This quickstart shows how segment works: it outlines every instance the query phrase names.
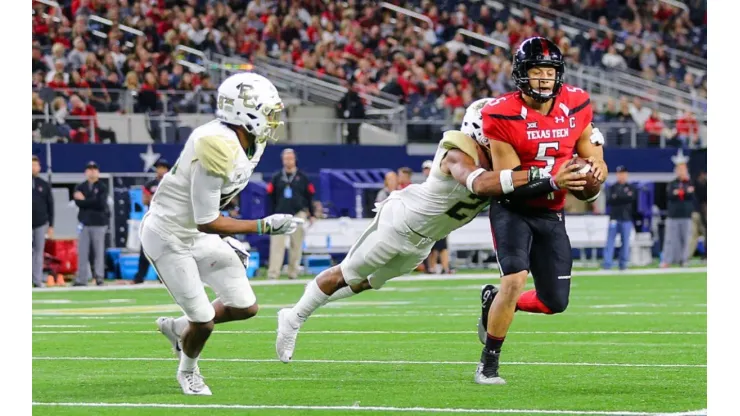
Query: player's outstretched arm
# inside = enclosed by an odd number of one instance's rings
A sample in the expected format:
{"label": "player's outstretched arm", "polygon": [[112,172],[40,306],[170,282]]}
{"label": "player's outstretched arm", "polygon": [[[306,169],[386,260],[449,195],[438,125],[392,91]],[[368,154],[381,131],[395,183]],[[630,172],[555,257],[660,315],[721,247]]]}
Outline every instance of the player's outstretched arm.
{"label": "player's outstretched arm", "polygon": [[606,181],[608,174],[608,168],[604,160],[603,143],[603,136],[598,130],[598,128],[594,128],[590,123],[583,131],[576,144],[576,151],[578,155],[592,163],[594,168],[594,176],[603,183]]}
{"label": "player's outstretched arm", "polygon": [[208,172],[200,162],[196,162],[193,166],[191,189],[191,202],[193,209],[194,217],[198,230],[205,233],[223,235],[246,234],[292,234],[303,221],[288,214],[277,214],[258,220],[242,220],[221,216],[220,211],[221,188],[224,182],[223,177]]}
{"label": "player's outstretched arm", "polygon": [[[476,166],[473,158],[464,152],[458,149],[450,149],[443,161],[447,171],[460,183],[466,186],[473,193],[480,196],[498,196],[504,194],[501,178],[501,171],[487,171]],[[509,170],[512,187],[524,185],[530,180],[528,172],[513,172]]]}

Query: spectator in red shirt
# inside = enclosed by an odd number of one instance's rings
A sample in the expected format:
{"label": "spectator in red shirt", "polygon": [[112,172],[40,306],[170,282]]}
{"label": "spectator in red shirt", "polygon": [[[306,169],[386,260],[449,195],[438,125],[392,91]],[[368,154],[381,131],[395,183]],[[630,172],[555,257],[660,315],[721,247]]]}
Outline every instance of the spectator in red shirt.
{"label": "spectator in red shirt", "polygon": [[47,84],[48,87],[58,91],[57,95],[68,95],[68,89],[67,91],[68,86],[66,82],[64,82],[64,76],[65,74],[57,72],[54,75],[53,79],[49,82]]}
{"label": "spectator in red shirt", "polygon": [[693,147],[698,144],[699,136],[698,137],[699,129],[699,125],[693,113],[689,111],[684,111],[682,116],[677,120],[675,130],[676,128],[676,139],[678,139],[683,147],[689,146]]}
{"label": "spectator in red shirt", "polygon": [[[91,105],[87,104],[77,95],[71,95],[70,102],[71,109],[69,113],[70,117],[69,124],[72,129],[70,134],[72,142],[79,143],[98,143],[97,134],[97,122],[96,111]],[[90,130],[92,124],[93,131]]]}
{"label": "spectator in red shirt", "polygon": [[453,110],[464,106],[464,102],[462,98],[458,93],[457,90],[453,84],[447,84],[445,87],[445,97],[443,101],[443,105],[451,111],[455,111]]}
{"label": "spectator in red shirt", "polygon": [[650,145],[660,145],[660,138],[663,132],[665,125],[661,118],[659,113],[657,109],[654,109],[652,113],[645,123],[644,128],[645,131],[648,135],[648,140]]}

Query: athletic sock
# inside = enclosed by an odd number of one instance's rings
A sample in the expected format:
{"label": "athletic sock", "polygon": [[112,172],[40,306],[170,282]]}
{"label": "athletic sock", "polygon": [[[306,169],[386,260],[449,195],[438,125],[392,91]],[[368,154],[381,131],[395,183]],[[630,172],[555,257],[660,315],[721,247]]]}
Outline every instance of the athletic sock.
{"label": "athletic sock", "polygon": [[332,302],[338,300],[350,297],[356,295],[354,294],[357,294],[352,291],[350,286],[346,286],[338,290],[328,298],[328,302]]}
{"label": "athletic sock", "polygon": [[197,367],[198,357],[192,358],[188,357],[184,352],[181,355],[179,366],[179,371],[192,372]]}
{"label": "athletic sock", "polygon": [[329,297],[330,296],[321,291],[315,279],[306,285],[305,292],[296,305],[292,309],[298,320],[297,324],[301,324],[303,322],[317,309],[328,301]]}
{"label": "athletic sock", "polygon": [[502,345],[504,343],[505,337],[496,337],[490,334],[487,334],[486,345],[486,349],[489,351],[497,352],[497,353],[501,351]]}

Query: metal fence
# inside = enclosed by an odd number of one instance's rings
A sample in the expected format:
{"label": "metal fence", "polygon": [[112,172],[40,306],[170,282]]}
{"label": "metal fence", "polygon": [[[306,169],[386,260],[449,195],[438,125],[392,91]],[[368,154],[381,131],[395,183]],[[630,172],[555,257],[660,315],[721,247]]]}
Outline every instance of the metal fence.
{"label": "metal fence", "polygon": [[194,90],[159,90],[123,89],[66,88],[54,89],[46,87],[31,89],[49,106],[48,113],[54,114],[54,100],[60,98],[66,101],[75,94],[84,102],[92,106],[98,112],[148,113],[152,112],[193,113],[203,113],[210,114],[215,112],[217,90],[205,90],[198,88]]}
{"label": "metal fence", "polygon": [[[130,115],[123,114],[116,117],[117,124],[124,127],[114,132],[110,129],[99,127],[93,117],[66,117],[63,124],[57,119],[44,116],[32,116],[34,124],[33,138],[37,141],[91,143],[95,142],[142,143],[184,143],[196,125],[211,120],[206,114],[197,119],[190,119],[186,125],[179,116],[153,115],[146,118],[146,130],[150,137],[132,137],[134,129],[131,125],[142,120],[133,120]],[[339,144],[359,141],[363,125],[371,125],[389,132],[399,132],[403,131],[403,135],[389,133],[390,138],[380,144],[437,143],[445,130],[459,129],[459,123],[452,119],[435,120],[421,119],[411,119],[403,121],[389,120],[379,120],[299,118],[288,118],[279,132],[280,139],[286,142],[295,142],[319,144]],[[702,147],[706,145],[706,138],[700,133],[698,143],[678,143],[672,133],[676,120],[664,120],[666,127],[659,135],[650,135],[633,123],[615,122],[604,122],[596,123],[606,140],[606,146],[629,148],[681,146],[690,147]],[[84,129],[83,135],[71,133],[77,129]],[[362,144],[371,144],[365,139]],[[114,141],[110,139],[112,135],[116,136]]]}

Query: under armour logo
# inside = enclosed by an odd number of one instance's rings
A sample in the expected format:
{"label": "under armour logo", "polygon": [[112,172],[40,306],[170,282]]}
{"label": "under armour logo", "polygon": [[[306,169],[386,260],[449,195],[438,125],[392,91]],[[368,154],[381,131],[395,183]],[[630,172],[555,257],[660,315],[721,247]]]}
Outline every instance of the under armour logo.
{"label": "under armour logo", "polygon": [[563,116],[559,117],[555,117],[555,122],[558,123],[563,123],[565,121],[565,117],[561,117]]}
{"label": "under armour logo", "polygon": [[538,123],[536,122],[527,122],[527,129],[537,129],[538,127]]}
{"label": "under armour logo", "polygon": [[562,221],[562,215],[561,213],[557,213],[558,221]]}

